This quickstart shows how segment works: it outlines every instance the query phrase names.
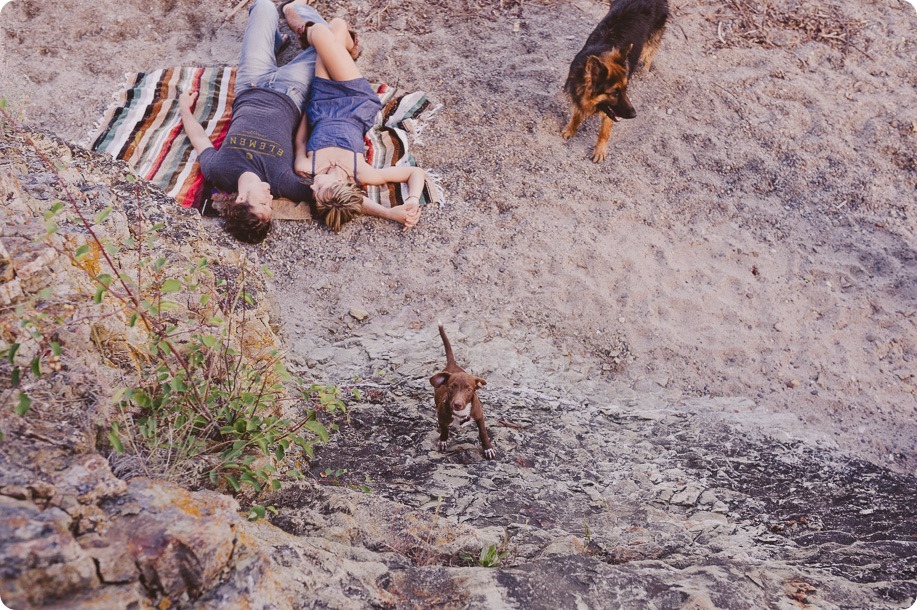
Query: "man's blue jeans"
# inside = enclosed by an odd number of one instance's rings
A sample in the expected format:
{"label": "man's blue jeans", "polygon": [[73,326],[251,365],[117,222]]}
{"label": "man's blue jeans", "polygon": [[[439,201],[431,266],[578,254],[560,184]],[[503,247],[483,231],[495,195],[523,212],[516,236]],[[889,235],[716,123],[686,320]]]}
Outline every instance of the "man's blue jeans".
{"label": "man's blue jeans", "polygon": [[[241,55],[236,77],[235,91],[237,95],[243,90],[253,87],[271,88],[289,96],[300,110],[304,112],[315,70],[316,54],[314,47],[309,47],[284,66],[278,68],[276,54],[281,42],[279,30],[279,18],[276,6],[269,0],[255,0],[249,12],[249,18],[243,38]],[[314,8],[304,4],[297,3],[293,5],[300,16],[306,21],[327,23]]]}

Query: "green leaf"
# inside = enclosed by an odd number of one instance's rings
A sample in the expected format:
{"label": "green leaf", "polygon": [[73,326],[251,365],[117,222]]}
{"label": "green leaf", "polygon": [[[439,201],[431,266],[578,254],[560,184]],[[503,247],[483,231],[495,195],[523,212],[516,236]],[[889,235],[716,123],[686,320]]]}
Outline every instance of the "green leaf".
{"label": "green leaf", "polygon": [[104,295],[107,291],[107,287],[103,285],[98,286],[93,298],[94,303],[99,304],[102,302]]}
{"label": "green leaf", "polygon": [[56,201],[49,210],[44,216],[45,220],[49,220],[59,213],[64,209],[64,204],[60,201]]}
{"label": "green leaf", "polygon": [[173,278],[171,278],[164,281],[161,288],[163,294],[167,294],[179,292],[181,290],[182,286],[180,281]]}
{"label": "green leaf", "polygon": [[45,300],[49,300],[53,295],[53,291],[49,286],[40,290],[37,294],[38,298]]}
{"label": "green leaf", "polygon": [[21,367],[15,366],[11,373],[11,387],[18,387],[21,379]]}
{"label": "green leaf", "polygon": [[79,261],[86,257],[90,251],[90,246],[87,244],[85,244],[80,246],[76,249],[74,254],[74,258]]}
{"label": "green leaf", "polygon": [[247,472],[240,476],[240,481],[248,483],[254,488],[256,492],[260,493],[262,490],[262,485],[251,473]]}
{"label": "green leaf", "polygon": [[260,505],[253,505],[249,513],[248,518],[250,521],[254,521],[258,519],[263,519],[266,514],[266,510],[264,506]]}
{"label": "green leaf", "polygon": [[52,352],[55,356],[60,357],[62,354],[62,350],[61,345],[57,342],[52,340],[51,345]]}
{"label": "green leaf", "polygon": [[139,314],[135,312],[129,319],[129,327],[133,328],[135,325],[139,316]]}
{"label": "green leaf", "polygon": [[124,453],[124,448],[123,444],[115,430],[111,430],[108,434],[108,438],[111,443],[114,450],[118,453]]}
{"label": "green leaf", "polygon": [[7,359],[10,364],[13,364],[15,356],[17,352],[21,346],[19,343],[14,343],[9,346],[7,353]]}
{"label": "green leaf", "polygon": [[226,480],[233,489],[234,491],[238,492],[241,488],[240,484],[236,478],[230,475],[225,475]]}
{"label": "green leaf", "polygon": [[199,300],[199,304],[202,306],[206,306],[209,302],[211,299],[211,295],[207,294],[201,295]]}
{"label": "green leaf", "polygon": [[93,218],[94,224],[100,224],[104,222],[112,211],[113,207],[109,206],[97,213]]}
{"label": "green leaf", "polygon": [[4,98],[0,98],[0,109],[6,110],[7,106],[7,100]]}
{"label": "green leaf", "polygon": [[211,349],[216,345],[217,341],[216,337],[212,335],[203,335],[201,339],[202,344],[209,349]]}
{"label": "green leaf", "polygon": [[103,273],[97,276],[97,280],[104,286],[109,287],[113,279],[111,275]]}
{"label": "green leaf", "polygon": [[266,264],[262,264],[261,267],[261,271],[269,278],[273,278],[274,276],[273,272],[270,270]]}
{"label": "green leaf", "polygon": [[292,378],[282,361],[277,361],[273,368],[274,372],[278,377],[282,381],[288,383],[292,380]]}
{"label": "green leaf", "polygon": [[136,182],[137,181],[137,177],[135,175],[131,174],[125,174],[124,177],[125,181],[132,184]]}
{"label": "green leaf", "polygon": [[212,484],[216,485],[218,482],[218,474],[215,468],[209,472],[209,479]]}
{"label": "green leaf", "polygon": [[32,403],[32,399],[24,392],[19,392],[18,396],[19,402],[15,409],[16,413],[21,416],[25,414],[30,408]]}
{"label": "green leaf", "polygon": [[41,361],[40,356],[36,356],[30,363],[30,369],[33,375],[37,377],[42,377],[41,365]]}
{"label": "green leaf", "polygon": [[305,423],[305,427],[314,432],[320,439],[322,443],[327,443],[329,436],[329,434],[325,426],[316,420],[310,420]]}
{"label": "green leaf", "polygon": [[176,303],[177,302],[163,300],[160,303],[158,308],[159,312],[164,312],[171,311],[181,308],[180,304]]}
{"label": "green leaf", "polygon": [[45,225],[45,230],[48,235],[52,235],[58,232],[60,226],[56,222],[52,221],[47,221]]}

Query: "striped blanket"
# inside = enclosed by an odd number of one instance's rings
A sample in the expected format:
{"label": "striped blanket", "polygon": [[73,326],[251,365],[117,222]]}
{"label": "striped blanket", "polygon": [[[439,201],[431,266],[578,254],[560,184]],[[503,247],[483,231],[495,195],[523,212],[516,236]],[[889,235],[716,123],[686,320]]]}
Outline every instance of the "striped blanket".
{"label": "striped blanket", "polygon": [[[235,67],[179,67],[129,75],[128,81],[86,142],[94,151],[106,153],[131,165],[138,175],[154,183],[184,207],[195,207],[203,212],[211,202],[229,199],[231,194],[220,193],[206,183],[196,162],[197,156],[182,127],[178,103],[179,93],[193,88],[200,92],[194,114],[215,146],[219,148],[228,131],[234,94]],[[384,84],[374,85],[383,107],[374,127],[366,136],[366,161],[378,168],[399,165],[417,165],[411,150],[409,134],[417,134],[425,119],[430,119],[438,108],[432,108],[424,92],[401,94]],[[366,194],[377,203],[389,207],[403,203],[407,195],[407,185],[391,184],[383,187],[369,186]],[[442,190],[433,182],[428,180],[421,203],[442,201]]]}

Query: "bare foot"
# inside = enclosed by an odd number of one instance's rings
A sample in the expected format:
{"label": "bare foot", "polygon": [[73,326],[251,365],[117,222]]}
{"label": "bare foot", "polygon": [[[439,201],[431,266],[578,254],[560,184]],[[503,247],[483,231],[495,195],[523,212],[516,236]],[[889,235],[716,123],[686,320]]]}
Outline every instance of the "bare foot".
{"label": "bare foot", "polygon": [[410,203],[397,206],[391,209],[391,219],[403,224],[405,231],[416,225],[420,217],[421,210],[419,203]]}

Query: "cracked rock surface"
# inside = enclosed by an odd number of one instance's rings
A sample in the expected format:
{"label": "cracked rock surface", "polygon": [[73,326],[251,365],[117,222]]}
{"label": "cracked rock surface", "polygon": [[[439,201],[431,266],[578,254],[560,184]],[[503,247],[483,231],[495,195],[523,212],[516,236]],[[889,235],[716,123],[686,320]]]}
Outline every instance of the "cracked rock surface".
{"label": "cracked rock surface", "polygon": [[[757,413],[744,398],[697,399],[661,389],[643,394],[608,382],[570,383],[570,368],[533,363],[527,355],[505,349],[514,331],[491,324],[492,339],[477,325],[447,329],[460,365],[467,360],[493,368],[469,370],[490,380],[479,392],[498,458],[485,460],[472,426],[453,433],[447,452],[438,451],[432,390],[421,370],[431,374],[443,365],[442,346],[435,328],[393,334],[398,321],[364,324],[328,348],[324,363],[302,356],[305,372],[340,379],[345,388],[358,390],[364,401],[351,407],[350,418],[312,466],[325,491],[368,484],[372,494],[427,516],[377,536],[350,538],[367,549],[388,551],[389,591],[417,596],[416,606],[445,604],[439,592],[450,591],[457,606],[487,607],[487,598],[515,608],[596,607],[756,607],[897,608],[917,594],[917,511],[914,478],[858,460],[808,438],[793,420]],[[336,519],[334,503],[325,504],[318,519],[299,502],[282,495],[273,501],[284,510],[272,522],[290,533],[316,532]],[[475,568],[474,585],[467,583],[469,568],[489,544],[508,551],[498,569]],[[455,553],[452,526],[464,527],[462,551]],[[424,548],[443,537],[449,538],[437,554]],[[346,471],[338,477],[322,477],[329,469]],[[548,355],[546,363],[564,362]]]}

